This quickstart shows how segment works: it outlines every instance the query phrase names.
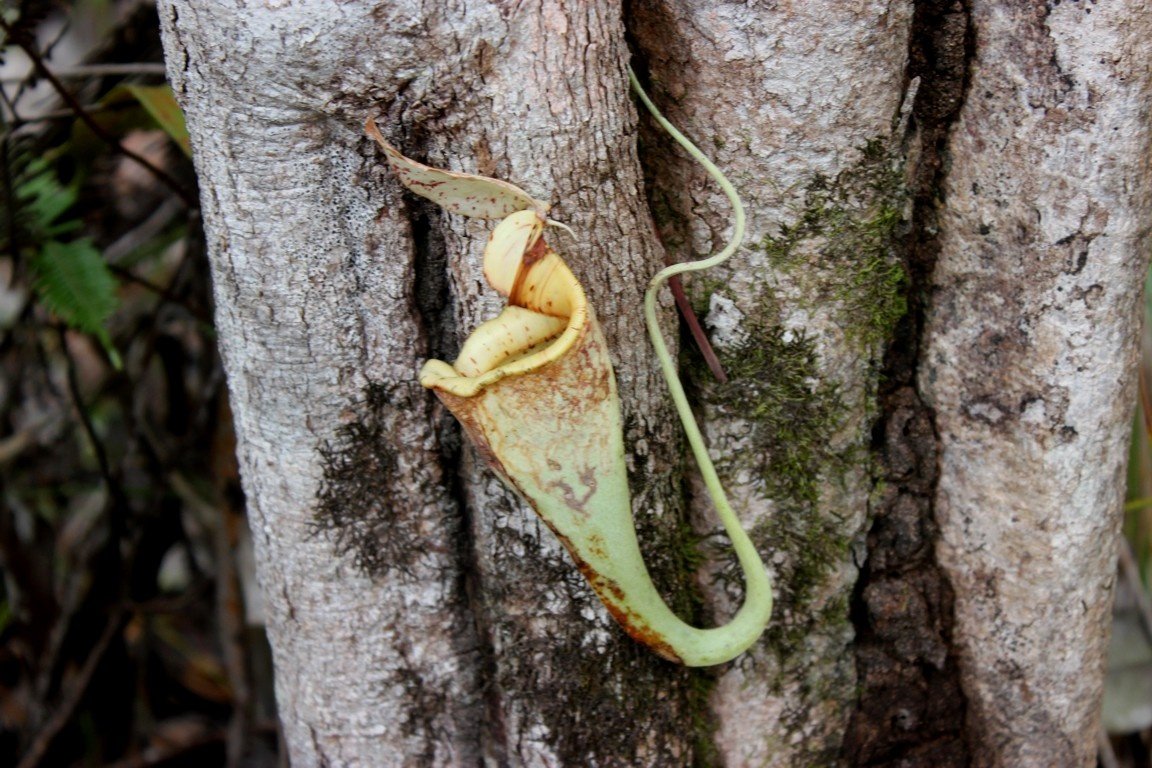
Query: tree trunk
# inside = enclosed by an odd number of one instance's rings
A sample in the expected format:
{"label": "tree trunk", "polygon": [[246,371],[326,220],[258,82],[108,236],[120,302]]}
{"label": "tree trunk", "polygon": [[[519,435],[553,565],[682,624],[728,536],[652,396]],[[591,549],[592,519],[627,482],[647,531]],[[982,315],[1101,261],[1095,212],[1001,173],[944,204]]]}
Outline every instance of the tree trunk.
{"label": "tree trunk", "polygon": [[[193,138],[216,290],[217,316],[276,667],[278,704],[293,765],[1037,765],[1091,763],[1098,709],[1149,212],[1148,69],[1135,50],[1151,24],[1139,3],[1019,10],[1013,2],[727,3],[657,0],[468,4],[161,0],[170,74]],[[768,633],[748,655],[716,670],[685,670],[649,654],[615,626],[553,536],[489,471],[415,376],[424,358],[452,359],[464,335],[501,306],[479,271],[489,225],[449,215],[403,192],[361,130],[369,115],[404,153],[434,166],[505,178],[546,199],[578,238],[555,237],[603,322],[619,380],[635,512],[648,563],[669,601],[687,620],[724,622],[741,600],[713,515],[691,467],[640,324],[643,288],[664,262],[715,252],[729,230],[729,208],[699,169],[637,114],[628,95],[626,33],[656,102],[727,171],[750,207],[748,245],[730,264],[687,285],[731,379],[719,384],[687,345],[681,355],[714,457],[776,581],[778,604]]]}
{"label": "tree trunk", "polygon": [[1152,13],[1144,2],[1031,4],[971,2],[975,40],[968,95],[950,139],[951,166],[940,191],[945,205],[939,216],[939,258],[933,279],[923,360],[922,391],[934,408],[941,451],[935,505],[940,528],[937,555],[955,590],[955,640],[969,712],[966,729],[976,766],[1093,765],[1100,704],[1128,439],[1135,390],[1142,291],[1152,219],[1149,131],[1151,71],[1144,48],[1152,29]]}
{"label": "tree trunk", "polygon": [[[716,716],[715,749],[728,765],[830,765],[835,762],[857,694],[850,603],[862,554],[872,482],[868,451],[883,349],[903,308],[905,287],[896,242],[905,204],[900,113],[912,9],[904,0],[853,4],[831,0],[797,4],[719,5],[682,0],[637,0],[631,7],[640,51],[650,68],[656,100],[729,172],[749,207],[749,234],[744,254],[689,285],[733,381],[719,386],[705,372],[694,376],[709,439],[749,527],[776,574],[777,607],[766,641],[750,657],[721,671],[709,699]],[[653,131],[644,135],[652,202],[665,241],[676,259],[694,258],[718,249],[731,213],[699,167]],[[706,497],[696,493],[695,520],[708,520]]]}

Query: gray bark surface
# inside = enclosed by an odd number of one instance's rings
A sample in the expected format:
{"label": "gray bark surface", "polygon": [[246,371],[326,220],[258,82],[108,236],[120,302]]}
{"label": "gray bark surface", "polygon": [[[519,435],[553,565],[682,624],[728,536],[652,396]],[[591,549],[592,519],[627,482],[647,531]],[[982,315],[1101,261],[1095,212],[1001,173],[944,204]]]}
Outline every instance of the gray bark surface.
{"label": "gray bark surface", "polygon": [[[627,54],[619,8],[610,3],[546,4],[511,15],[501,36],[479,42],[486,52],[479,70],[452,75],[466,101],[423,130],[429,132],[428,161],[442,168],[477,157],[489,162],[464,169],[512,180],[554,205],[551,215],[574,228],[576,240],[557,232],[548,236],[582,281],[605,331],[619,383],[635,513],[649,553],[648,565],[683,594],[689,586],[666,553],[679,544],[678,495],[679,436],[654,357],[643,337],[641,303],[648,278],[662,266],[664,255],[653,237],[636,151],[636,117],[625,77]],[[490,710],[495,730],[487,733],[484,752],[489,759],[519,765],[680,764],[691,760],[695,734],[681,723],[690,717],[691,682],[697,674],[658,660],[621,632],[573,566],[569,555],[535,515],[466,448],[460,483],[474,538],[477,616],[491,650]],[[451,360],[460,338],[499,310],[502,300],[485,284],[478,259],[491,224],[445,220],[434,212],[434,226],[444,226],[444,255],[450,267],[455,307],[455,338],[438,356]]]}
{"label": "gray bark surface", "polygon": [[[1138,50],[1151,22],[1143,3],[1018,8],[1019,3],[888,0],[741,3],[659,0],[511,3],[294,0],[159,0],[171,81],[187,116],[201,188],[221,339],[276,670],[278,703],[292,765],[434,766],[919,765],[1044,765],[1089,762],[1094,742],[1149,215],[1149,71]],[[606,332],[620,386],[637,524],[655,580],[685,619],[722,623],[740,603],[740,587],[681,441],[639,317],[644,286],[666,259],[699,258],[721,248],[731,223],[726,201],[684,154],[637,116],[626,86],[626,26],[653,99],[726,170],[750,206],[748,245],[726,266],[687,285],[732,380],[715,383],[691,348],[681,356],[713,455],[778,585],[778,606],[766,638],[744,658],[713,670],[685,670],[654,657],[616,628],[552,535],[481,463],[446,412],[415,381],[423,359],[453,359],[463,336],[501,306],[479,271],[489,224],[448,215],[402,191],[361,128],[369,115],[404,154],[438,167],[497,176],[554,203],[552,214],[578,233],[548,235],[582,281]]]}
{"label": "gray bark surface", "polygon": [[[412,67],[429,55],[398,19],[373,19],[368,6],[317,4],[246,9],[244,2],[162,3],[172,83],[186,111],[194,142],[215,285],[217,324],[236,420],[238,448],[277,673],[277,699],[293,765],[474,765],[483,705],[475,660],[479,640],[461,587],[460,514],[441,466],[431,404],[411,379],[428,347],[412,297],[413,241],[397,188],[369,180],[381,178],[356,121],[339,118],[346,102],[363,98],[355,117],[366,114],[376,71]],[[386,566],[367,573],[315,531],[317,500],[323,475],[322,450],[339,442],[339,428],[363,417],[374,423],[349,460],[360,459],[361,487],[340,489],[358,516],[392,516]],[[370,383],[391,392],[371,413],[364,413]],[[396,30],[385,55],[372,33],[383,23]],[[388,448],[394,441],[407,447],[393,460]]]}
{"label": "gray bark surface", "polygon": [[1021,4],[977,1],[970,4],[976,41],[968,94],[948,147],[952,163],[942,191],[939,262],[935,271],[921,385],[935,412],[941,452],[936,508],[941,534],[937,554],[955,589],[955,634],[969,711],[967,726],[975,766],[1094,765],[1102,681],[1135,381],[1142,281],[1148,262],[1150,211],[1150,66],[1144,45],[1152,32],[1152,13],[1145,2]]}
{"label": "gray bark surface", "polygon": [[[194,138],[216,287],[218,327],[237,416],[238,439],[278,675],[276,692],[294,765],[510,764],[673,764],[690,761],[696,734],[682,727],[692,695],[692,675],[638,648],[613,625],[550,533],[459,442],[459,433],[414,381],[421,360],[431,355],[451,359],[461,337],[500,304],[479,275],[486,225],[449,218],[404,196],[361,131],[365,117],[376,114],[401,149],[436,166],[500,176],[558,203],[553,212],[580,232],[580,242],[559,245],[585,284],[614,348],[641,525],[657,554],[678,537],[676,478],[677,438],[649,350],[639,334],[642,287],[663,262],[642,194],[619,8],[607,3],[547,4],[522,11],[475,5],[431,9],[379,4],[170,2],[162,5],[172,78]],[[677,578],[656,556],[651,566]]]}
{"label": "gray bark surface", "polygon": [[[632,5],[637,41],[650,70],[654,98],[730,177],[749,208],[746,247],[726,265],[693,279],[688,286],[734,379],[730,385],[715,385],[708,373],[694,369],[704,427],[734,500],[776,577],[777,602],[766,644],[721,672],[709,700],[717,722],[714,746],[727,765],[827,765],[835,763],[857,692],[849,604],[866,523],[872,482],[867,458],[883,344],[891,333],[900,267],[894,228],[904,213],[900,112],[912,11],[911,2],[701,3],[684,0],[640,0]],[[644,135],[653,202],[664,241],[675,259],[699,258],[722,248],[730,227],[730,205],[700,167],[653,129]],[[715,530],[706,496],[698,492],[694,512],[703,532]],[[724,591],[707,582],[704,591],[715,601]]]}

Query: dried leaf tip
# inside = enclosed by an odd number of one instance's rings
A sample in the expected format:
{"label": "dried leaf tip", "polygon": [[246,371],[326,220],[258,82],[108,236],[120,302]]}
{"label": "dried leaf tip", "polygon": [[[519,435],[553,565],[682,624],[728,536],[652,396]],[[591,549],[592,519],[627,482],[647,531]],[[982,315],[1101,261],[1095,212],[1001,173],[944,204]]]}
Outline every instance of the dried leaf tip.
{"label": "dried leaf tip", "polygon": [[365,132],[380,145],[397,177],[406,188],[451,212],[470,217],[485,219],[502,219],[518,211],[535,210],[542,220],[546,218],[550,205],[534,198],[522,189],[508,182],[479,175],[449,171],[433,168],[406,157],[383,137],[374,118],[369,118],[365,125]]}

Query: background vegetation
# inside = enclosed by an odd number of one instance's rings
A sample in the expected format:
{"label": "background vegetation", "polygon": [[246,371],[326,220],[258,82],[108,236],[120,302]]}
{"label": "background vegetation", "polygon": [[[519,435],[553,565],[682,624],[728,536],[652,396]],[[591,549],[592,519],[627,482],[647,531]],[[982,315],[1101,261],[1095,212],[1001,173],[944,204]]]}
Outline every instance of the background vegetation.
{"label": "background vegetation", "polygon": [[164,78],[157,19],[149,2],[75,1],[4,4],[0,125],[0,198],[3,202],[0,266],[0,556],[5,576],[0,594],[0,765],[275,765],[277,748],[268,661],[255,600],[246,598],[245,526],[224,382],[213,335],[209,284],[186,134]]}

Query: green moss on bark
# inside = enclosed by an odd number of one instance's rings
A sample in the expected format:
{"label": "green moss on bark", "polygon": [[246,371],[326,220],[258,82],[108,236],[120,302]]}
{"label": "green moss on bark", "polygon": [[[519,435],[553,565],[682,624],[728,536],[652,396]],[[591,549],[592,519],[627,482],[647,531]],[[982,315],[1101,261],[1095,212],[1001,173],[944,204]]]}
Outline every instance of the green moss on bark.
{"label": "green moss on bark", "polygon": [[906,228],[904,213],[908,199],[900,157],[881,140],[873,140],[861,149],[861,161],[832,179],[817,175],[807,186],[802,206],[794,222],[781,227],[778,234],[766,236],[757,246],[767,255],[771,266],[801,281],[807,297],[814,303],[832,302],[838,307],[848,337],[870,349],[890,338],[896,324],[907,311],[907,279],[897,245]]}
{"label": "green moss on bark", "polygon": [[[849,621],[846,596],[826,595],[826,585],[848,559],[855,531],[830,508],[839,492],[835,485],[853,464],[866,459],[863,441],[843,431],[860,406],[860,391],[847,396],[822,367],[815,336],[782,323],[784,299],[773,296],[766,276],[757,306],[738,305],[744,316],[740,329],[742,341],[718,351],[730,380],[727,384],[705,383],[697,387],[699,399],[718,411],[720,423],[738,424],[743,432],[734,440],[735,452],[717,458],[718,467],[727,479],[743,478],[774,507],[749,533],[775,574],[776,608],[764,640],[783,663],[801,651],[809,634]],[[834,178],[816,177],[809,184],[793,221],[754,247],[766,254],[770,268],[797,290],[789,291],[790,308],[804,309],[841,329],[856,355],[875,362],[906,309],[907,282],[899,249],[907,197],[899,155],[883,141],[872,141],[863,148],[858,162]],[[706,312],[712,292],[725,293],[724,286],[700,281],[693,292],[697,310]],[[687,365],[694,381],[711,381],[698,358]],[[739,579],[735,566],[723,578]],[[867,381],[863,391],[872,391],[875,381]]]}
{"label": "green moss on bark", "polygon": [[[749,534],[775,573],[776,609],[764,639],[779,657],[786,658],[794,653],[814,623],[832,618],[826,615],[812,616],[807,606],[845,557],[850,541],[840,522],[818,512],[823,479],[838,474],[854,456],[855,451],[835,449],[836,439],[848,411],[837,385],[821,376],[814,341],[803,332],[785,329],[762,315],[747,318],[745,341],[719,353],[730,382],[707,385],[702,397],[724,417],[741,420],[744,428],[737,451],[718,458],[718,468],[727,478],[747,477],[760,494],[774,502],[774,514],[753,527]],[[735,564],[723,577],[739,581]]]}

